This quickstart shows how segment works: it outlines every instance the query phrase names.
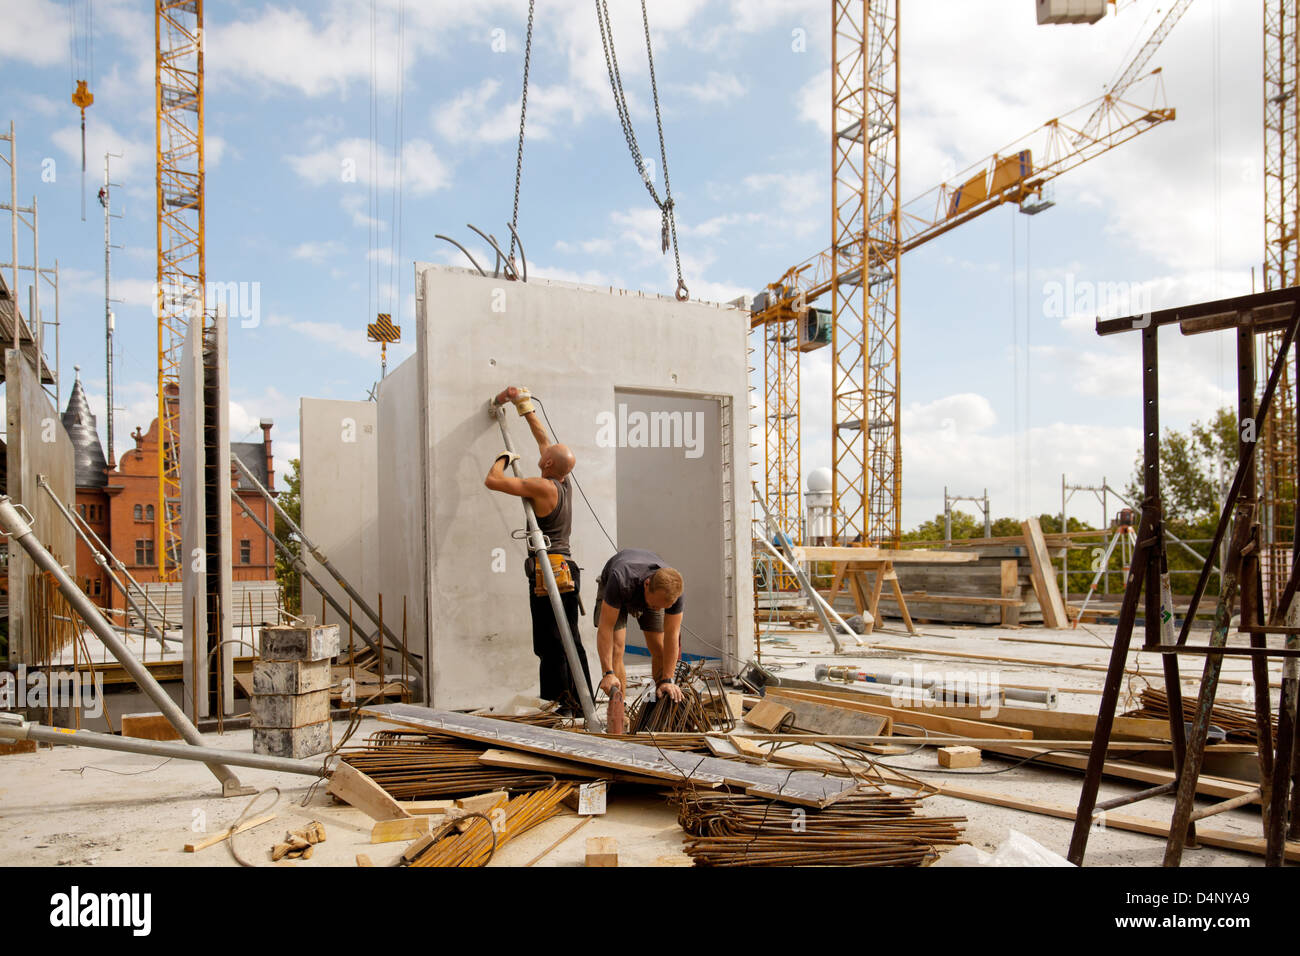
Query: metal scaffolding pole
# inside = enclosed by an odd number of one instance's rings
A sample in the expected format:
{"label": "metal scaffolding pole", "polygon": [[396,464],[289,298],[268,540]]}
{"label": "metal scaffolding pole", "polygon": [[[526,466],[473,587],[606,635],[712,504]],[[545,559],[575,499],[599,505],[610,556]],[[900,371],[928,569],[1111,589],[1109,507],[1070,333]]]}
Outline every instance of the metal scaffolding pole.
{"label": "metal scaffolding pole", "polygon": [[[23,547],[37,566],[52,576],[67,601],[115,657],[140,688],[153,702],[189,745],[200,747],[204,744],[201,734],[171,697],[157,682],[143,663],[130,653],[111,625],[36,537],[30,525],[30,515],[20,512],[8,495],[0,496],[0,532],[9,535],[11,544],[15,542]],[[224,764],[204,761],[222,784],[224,795],[231,796],[252,793],[250,789],[242,786],[234,773]]]}

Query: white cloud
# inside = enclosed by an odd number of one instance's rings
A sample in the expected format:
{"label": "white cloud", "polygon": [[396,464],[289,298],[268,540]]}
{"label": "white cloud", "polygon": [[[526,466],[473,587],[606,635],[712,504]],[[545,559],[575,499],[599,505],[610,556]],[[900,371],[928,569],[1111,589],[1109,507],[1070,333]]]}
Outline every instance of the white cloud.
{"label": "white cloud", "polygon": [[711,104],[726,105],[745,96],[747,89],[745,84],[733,73],[722,73],[710,70],[706,72],[702,81],[695,83],[677,83],[667,86],[670,92],[683,95],[701,104]]}
{"label": "white cloud", "polygon": [[302,243],[292,249],[291,254],[295,259],[302,259],[313,262],[321,262],[328,258],[341,254],[344,250],[343,244],[338,240],[332,239],[328,240],[313,240]]}
{"label": "white cloud", "polygon": [[[117,130],[111,125],[95,117],[87,120],[85,153],[87,169],[87,187],[92,193],[88,198],[93,200],[93,193],[102,182],[103,161],[105,153],[121,154],[111,159],[111,172],[114,182],[152,180],[154,175],[155,147],[153,140],[135,139]],[[63,177],[79,177],[82,154],[81,128],[78,123],[59,128],[51,136],[51,140],[68,158],[69,162],[60,165],[56,175]]]}
{"label": "white cloud", "polygon": [[346,188],[377,184],[381,190],[391,190],[399,174],[403,192],[416,196],[426,195],[450,185],[450,168],[439,158],[430,142],[423,140],[410,140],[404,143],[401,152],[400,170],[395,167],[393,150],[381,144],[376,145],[363,138],[353,137],[330,144],[319,144],[312,152],[284,157],[299,176],[312,185],[336,185]]}
{"label": "white cloud", "polygon": [[37,66],[52,66],[65,63],[69,54],[69,18],[66,8],[50,0],[0,0],[0,22],[4,27],[0,32],[0,61],[13,60]]}

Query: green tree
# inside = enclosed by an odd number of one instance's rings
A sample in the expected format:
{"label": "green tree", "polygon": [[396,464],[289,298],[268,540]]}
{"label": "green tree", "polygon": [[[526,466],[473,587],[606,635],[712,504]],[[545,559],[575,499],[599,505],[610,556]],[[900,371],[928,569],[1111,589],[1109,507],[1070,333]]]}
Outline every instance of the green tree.
{"label": "green tree", "polygon": [[[1219,511],[1222,491],[1230,480],[1238,458],[1237,418],[1229,407],[1220,408],[1206,423],[1193,422],[1186,433],[1167,428],[1160,441],[1160,481],[1163,514],[1172,531],[1177,525],[1190,532],[1208,521],[1212,524]],[[1143,494],[1143,456],[1140,448],[1135,460],[1135,470],[1126,495],[1135,507],[1139,507]]]}
{"label": "green tree", "polygon": [[[277,547],[276,556],[276,578],[284,596],[285,608],[293,614],[301,614],[301,579],[293,568],[293,564]],[[296,524],[301,522],[300,459],[290,459],[290,472],[282,475],[284,486],[277,498],[278,503]],[[277,512],[275,523],[275,535],[287,544],[291,552],[297,557],[301,555],[301,544],[284,519]]]}

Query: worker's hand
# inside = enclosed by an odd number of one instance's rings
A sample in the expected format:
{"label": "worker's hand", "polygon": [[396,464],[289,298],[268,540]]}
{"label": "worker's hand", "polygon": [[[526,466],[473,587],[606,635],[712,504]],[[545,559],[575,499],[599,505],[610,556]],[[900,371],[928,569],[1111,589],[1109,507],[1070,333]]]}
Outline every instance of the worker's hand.
{"label": "worker's hand", "polygon": [[657,692],[672,699],[676,702],[683,702],[683,695],[679,686],[675,682],[663,681],[657,687]]}
{"label": "worker's hand", "polygon": [[621,683],[615,674],[606,674],[600,682],[599,689],[612,697],[615,690],[621,690]]}
{"label": "worker's hand", "polygon": [[500,461],[504,458],[503,470],[510,467],[513,462],[518,461],[520,457],[518,453],[503,451],[496,456],[496,461]]}

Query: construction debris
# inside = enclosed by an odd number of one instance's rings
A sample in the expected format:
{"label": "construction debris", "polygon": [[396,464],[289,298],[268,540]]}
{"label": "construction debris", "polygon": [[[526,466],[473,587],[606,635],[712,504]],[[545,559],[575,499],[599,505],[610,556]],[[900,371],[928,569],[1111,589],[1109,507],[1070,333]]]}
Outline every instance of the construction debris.
{"label": "construction debris", "polygon": [[415,867],[473,867],[486,865],[498,849],[516,837],[551,818],[559,812],[562,800],[572,791],[572,784],[557,783],[544,789],[512,798],[504,806],[492,810],[491,814],[472,813],[463,832],[457,832],[450,823],[445,826],[441,837],[435,833],[435,839],[408,865]]}

